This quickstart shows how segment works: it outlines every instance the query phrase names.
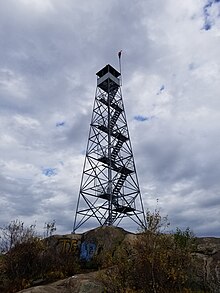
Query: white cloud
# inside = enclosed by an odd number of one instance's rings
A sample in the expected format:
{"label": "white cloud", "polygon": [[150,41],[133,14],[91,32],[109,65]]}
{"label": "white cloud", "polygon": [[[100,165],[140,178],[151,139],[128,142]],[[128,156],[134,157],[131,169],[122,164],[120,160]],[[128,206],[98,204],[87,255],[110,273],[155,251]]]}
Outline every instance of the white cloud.
{"label": "white cloud", "polygon": [[[41,228],[46,221],[56,220],[61,233],[71,231],[75,205],[77,199],[96,84],[96,72],[107,63],[117,67],[117,52],[122,49],[123,94],[129,126],[145,207],[155,207],[157,197],[164,213],[169,215],[174,225],[190,226],[199,234],[217,235],[219,226],[216,220],[219,216],[219,150],[219,75],[220,70],[219,53],[219,3],[215,3],[208,8],[212,25],[211,29],[205,30],[204,8],[207,3],[203,0],[177,2],[173,0],[163,1],[121,1],[111,0],[103,4],[102,0],[77,2],[68,0],[58,1],[21,0],[17,1],[8,0],[0,3],[0,51],[1,55],[0,66],[0,166],[1,200],[0,217],[1,225],[15,218],[19,217],[30,223],[36,220]],[[56,176],[46,177],[41,171],[47,168],[56,169]],[[138,123],[134,117],[154,117]],[[205,218],[214,223],[211,230]],[[63,127],[55,127],[60,122],[64,122]]]}
{"label": "white cloud", "polygon": [[33,11],[31,12],[45,13],[53,9],[52,1],[50,0],[18,0],[18,2],[25,6],[29,9]]}
{"label": "white cloud", "polygon": [[10,99],[20,100],[21,99],[26,99],[28,94],[28,88],[25,81],[23,77],[15,74],[12,70],[3,68],[0,71],[0,94],[4,100],[5,96],[9,98]]}
{"label": "white cloud", "polygon": [[16,125],[17,123],[20,127],[25,128],[34,129],[39,127],[40,125],[39,121],[36,121],[38,120],[31,118],[33,117],[25,117],[20,115],[16,115],[14,118]]}

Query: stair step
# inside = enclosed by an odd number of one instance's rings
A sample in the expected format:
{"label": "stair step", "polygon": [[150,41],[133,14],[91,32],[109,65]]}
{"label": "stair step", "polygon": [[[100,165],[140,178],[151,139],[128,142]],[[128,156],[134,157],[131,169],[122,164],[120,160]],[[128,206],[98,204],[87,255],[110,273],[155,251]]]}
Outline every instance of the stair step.
{"label": "stair step", "polygon": [[121,189],[127,177],[127,175],[121,174],[121,175],[116,184],[113,190],[114,197],[115,196],[117,196]]}
{"label": "stair step", "polygon": [[118,140],[118,141],[114,147],[114,148],[111,155],[112,160],[116,160],[115,159],[119,152],[123,144],[123,141]]}
{"label": "stair step", "polygon": [[110,124],[110,129],[112,129],[116,123],[121,113],[121,111],[116,111],[116,109],[111,119]]}
{"label": "stair step", "polygon": [[[115,222],[113,221],[117,218],[117,214],[118,214],[116,210],[113,210],[112,212],[112,216],[111,219],[112,217],[112,222]],[[109,222],[109,218],[110,220],[109,216],[108,216],[104,223],[104,225],[108,224]]]}

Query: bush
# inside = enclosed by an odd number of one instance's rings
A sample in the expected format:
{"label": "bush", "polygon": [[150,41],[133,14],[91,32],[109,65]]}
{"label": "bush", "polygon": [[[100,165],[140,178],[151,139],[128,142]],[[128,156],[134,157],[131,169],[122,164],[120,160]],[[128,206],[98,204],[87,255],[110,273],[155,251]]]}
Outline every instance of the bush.
{"label": "bush", "polygon": [[32,279],[41,274],[42,266],[41,260],[39,257],[42,252],[43,252],[44,248],[43,244],[41,240],[37,238],[32,238],[27,241],[23,242],[25,243],[20,243],[16,245],[5,255],[4,259],[4,263],[5,275],[8,281],[8,285],[6,287],[8,291],[6,292],[13,292],[12,289],[20,290],[29,285]]}
{"label": "bush", "polygon": [[167,227],[169,227],[168,217],[162,217],[157,209],[152,214],[149,210],[146,216],[147,226],[146,230],[142,231],[136,238],[133,246],[130,250],[126,247],[122,248],[117,255],[117,259],[113,260],[114,268],[101,274],[101,278],[106,287],[106,292],[151,292],[155,293],[172,292],[194,292],[189,288],[194,281],[194,260],[192,255],[192,251],[194,242],[194,236],[188,227],[184,232],[179,229],[174,233],[164,233]]}
{"label": "bush", "polygon": [[9,251],[14,247],[19,244],[29,241],[32,238],[36,237],[36,229],[35,231],[36,226],[35,224],[27,227],[24,226],[24,222],[18,220],[14,220],[4,227],[0,228],[0,251],[1,253],[5,253]]}
{"label": "bush", "polygon": [[34,280],[42,279],[45,282],[49,282],[72,275],[79,271],[79,263],[77,259],[77,254],[71,254],[64,251],[60,251],[55,247],[46,239],[42,239],[38,237],[35,231],[35,226],[25,227],[23,222],[18,221],[14,221],[2,229],[1,250],[5,253],[1,255],[0,264],[1,271],[0,276],[0,292],[4,293],[16,292],[32,285]]}

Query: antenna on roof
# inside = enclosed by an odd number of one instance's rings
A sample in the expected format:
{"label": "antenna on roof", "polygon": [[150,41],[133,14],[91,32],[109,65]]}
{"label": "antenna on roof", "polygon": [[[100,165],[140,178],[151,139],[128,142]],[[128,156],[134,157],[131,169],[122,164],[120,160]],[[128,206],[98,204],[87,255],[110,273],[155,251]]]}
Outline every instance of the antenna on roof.
{"label": "antenna on roof", "polygon": [[[121,49],[118,53],[119,63],[119,71],[121,75],[121,59],[122,51]],[[121,87],[122,85],[122,74],[120,78],[121,78]]]}

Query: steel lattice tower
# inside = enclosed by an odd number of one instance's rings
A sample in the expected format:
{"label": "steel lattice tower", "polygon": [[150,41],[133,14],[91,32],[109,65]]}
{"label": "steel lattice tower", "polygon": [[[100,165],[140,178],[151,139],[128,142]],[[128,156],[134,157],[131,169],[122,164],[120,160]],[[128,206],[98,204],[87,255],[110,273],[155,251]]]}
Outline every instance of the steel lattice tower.
{"label": "steel lattice tower", "polygon": [[131,219],[139,226],[146,227],[142,200],[139,187],[138,181],[125,114],[120,83],[121,83],[121,74],[109,64],[97,72],[97,86],[95,99],[91,122],[84,166],[76,210],[73,233],[86,222],[92,218],[101,226],[106,225],[113,225],[118,226],[123,219]]}

